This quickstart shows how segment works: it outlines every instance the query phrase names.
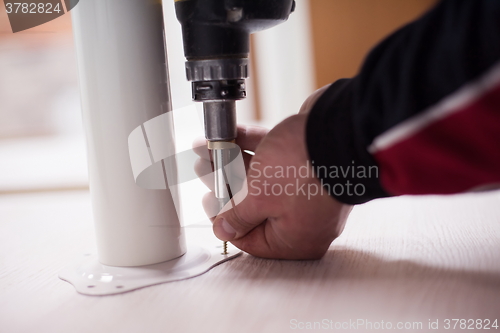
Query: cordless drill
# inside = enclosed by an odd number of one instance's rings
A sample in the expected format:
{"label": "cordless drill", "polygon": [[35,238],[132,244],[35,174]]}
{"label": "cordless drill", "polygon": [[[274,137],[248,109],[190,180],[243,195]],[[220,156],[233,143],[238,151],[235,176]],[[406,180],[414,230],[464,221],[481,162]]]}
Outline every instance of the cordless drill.
{"label": "cordless drill", "polygon": [[295,0],[175,0],[176,15],[182,26],[187,80],[192,82],[192,97],[194,101],[203,102],[205,133],[214,166],[215,184],[215,195],[219,202],[221,209],[232,197],[224,167],[233,157],[229,148],[237,136],[236,113],[235,101],[246,97],[245,79],[248,75],[250,33],[269,28],[287,20],[289,15],[295,8]]}

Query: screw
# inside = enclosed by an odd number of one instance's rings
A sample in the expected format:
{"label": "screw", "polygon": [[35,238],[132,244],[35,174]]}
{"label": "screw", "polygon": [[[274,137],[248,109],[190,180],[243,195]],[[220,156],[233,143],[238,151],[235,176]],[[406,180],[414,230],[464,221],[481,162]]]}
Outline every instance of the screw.
{"label": "screw", "polygon": [[221,254],[226,255],[228,254],[227,247],[227,241],[223,241],[223,253]]}

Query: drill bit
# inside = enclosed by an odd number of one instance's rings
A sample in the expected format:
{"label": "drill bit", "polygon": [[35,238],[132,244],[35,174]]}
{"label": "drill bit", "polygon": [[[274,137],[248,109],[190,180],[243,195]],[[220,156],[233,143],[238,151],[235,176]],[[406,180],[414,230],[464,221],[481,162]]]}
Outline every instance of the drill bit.
{"label": "drill bit", "polygon": [[[232,204],[232,208],[234,208],[235,205],[234,205],[232,192],[230,186],[227,175],[224,168],[222,168],[222,173],[227,190],[229,200],[231,203]],[[224,241],[223,244],[223,254],[226,255],[228,254],[227,245],[227,241]]]}
{"label": "drill bit", "polygon": [[[208,141],[208,147],[211,151],[215,182],[214,193],[219,202],[219,212],[232,198],[229,179],[227,176],[225,168],[231,160],[231,151],[234,147],[234,141],[237,135],[235,100],[217,100],[213,101],[205,101],[203,104],[205,127],[205,135]],[[227,254],[227,242],[224,242],[224,249],[223,254]],[[243,90],[244,86],[234,83],[230,83],[234,85]],[[226,94],[229,92],[224,90],[220,92]]]}
{"label": "drill bit", "polygon": [[[219,213],[222,210],[226,203],[226,202],[225,198],[218,198],[219,204]],[[228,253],[227,248],[227,241],[223,241],[223,250],[222,254],[225,255],[229,254]]]}
{"label": "drill bit", "polygon": [[[213,148],[212,151],[212,157],[214,165],[215,195],[218,200],[219,204],[219,213],[230,200],[234,209],[234,204],[232,200],[233,197],[229,181],[225,168],[228,164],[230,160],[230,150],[226,148]],[[223,241],[223,253],[221,254],[228,255],[227,246],[227,241]]]}

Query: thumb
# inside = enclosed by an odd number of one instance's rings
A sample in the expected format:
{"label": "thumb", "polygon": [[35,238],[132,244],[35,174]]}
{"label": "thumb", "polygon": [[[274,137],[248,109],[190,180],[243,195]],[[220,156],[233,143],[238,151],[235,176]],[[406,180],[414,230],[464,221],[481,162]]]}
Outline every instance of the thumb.
{"label": "thumb", "polygon": [[[213,225],[213,230],[217,238],[224,241],[229,241],[236,240],[243,237],[256,227],[266,220],[268,216],[265,208],[265,204],[262,200],[263,205],[258,204],[255,196],[248,195],[242,200],[238,200],[238,193],[222,210],[220,214],[216,218]],[[239,202],[238,205],[234,203]]]}

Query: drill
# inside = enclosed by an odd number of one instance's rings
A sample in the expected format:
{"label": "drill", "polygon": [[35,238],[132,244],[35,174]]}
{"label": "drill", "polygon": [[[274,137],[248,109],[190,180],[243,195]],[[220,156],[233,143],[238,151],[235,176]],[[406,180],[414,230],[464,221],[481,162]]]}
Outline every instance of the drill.
{"label": "drill", "polygon": [[219,202],[221,210],[232,196],[224,166],[235,158],[231,143],[237,138],[236,111],[236,101],[246,97],[245,79],[248,75],[250,37],[251,33],[269,28],[287,20],[290,13],[294,11],[295,0],[175,0],[176,15],[182,26],[183,43],[186,60],[186,72],[187,80],[192,82],[192,99],[203,104],[205,133],[214,166],[215,186],[215,195]]}

